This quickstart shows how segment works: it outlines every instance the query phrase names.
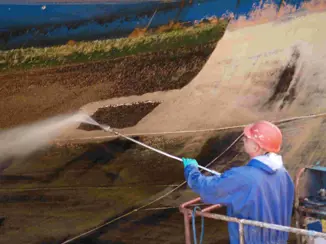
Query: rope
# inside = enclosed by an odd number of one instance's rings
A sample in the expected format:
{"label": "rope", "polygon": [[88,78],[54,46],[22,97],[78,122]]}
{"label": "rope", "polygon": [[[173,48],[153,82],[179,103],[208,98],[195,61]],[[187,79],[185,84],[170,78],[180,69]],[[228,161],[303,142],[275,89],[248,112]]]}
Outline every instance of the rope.
{"label": "rope", "polygon": [[[194,240],[194,244],[197,244],[196,229],[195,225],[196,209],[202,210],[199,208],[201,207],[196,206],[193,210],[192,215],[192,224]],[[204,216],[201,216],[201,229],[200,244],[202,244],[204,235]]]}
{"label": "rope", "polygon": [[[157,132],[153,132],[133,133],[125,134],[123,135],[130,136],[143,136],[158,135],[179,134],[193,133],[202,132],[223,131],[223,130],[236,129],[243,128],[249,124],[242,124],[240,125],[231,126],[216,128],[206,129],[175,131]],[[291,117],[290,118],[276,121],[271,121],[272,123],[277,124],[299,120],[313,118],[322,117],[326,116],[326,113],[318,113],[320,114],[305,115],[301,116]],[[98,136],[79,138],[62,139],[54,140],[54,142],[64,142],[75,141],[103,139],[110,138],[115,138],[119,136],[115,135],[106,135],[104,136]]]}
{"label": "rope", "polygon": [[[164,207],[148,208],[141,210],[144,211],[151,211],[162,210],[166,210],[177,209],[181,206],[166,206]],[[209,204],[201,203],[200,204],[190,205],[188,206],[191,207],[202,206],[206,206]]]}
{"label": "rope", "polygon": [[[232,142],[228,148],[227,148],[220,154],[215,158],[208,164],[205,166],[208,167],[214,163],[216,161],[222,156],[234,145],[240,140],[243,135],[243,133],[241,133],[240,136],[239,136]],[[240,154],[238,153],[232,160],[238,155]]]}
{"label": "rope", "polygon": [[58,190],[85,190],[89,189],[108,190],[113,190],[125,188],[130,188],[128,189],[134,188],[147,186],[154,187],[172,187],[179,186],[176,184],[149,184],[144,185],[140,184],[134,183],[133,184],[129,184],[113,186],[79,186],[75,187],[73,186],[67,186],[49,187],[45,187],[25,188],[0,188],[0,192],[5,191],[5,192],[10,191],[31,191]]}
{"label": "rope", "polygon": [[149,203],[144,205],[129,212],[125,214],[107,222],[102,225],[83,233],[73,238],[69,239],[62,243],[63,244],[70,243],[73,241],[97,231],[98,230],[108,225],[132,214],[133,213],[143,209],[152,204],[160,200],[169,195],[175,191],[183,186],[186,182],[185,180],[184,182],[179,185],[170,191],[158,198],[154,200]]}

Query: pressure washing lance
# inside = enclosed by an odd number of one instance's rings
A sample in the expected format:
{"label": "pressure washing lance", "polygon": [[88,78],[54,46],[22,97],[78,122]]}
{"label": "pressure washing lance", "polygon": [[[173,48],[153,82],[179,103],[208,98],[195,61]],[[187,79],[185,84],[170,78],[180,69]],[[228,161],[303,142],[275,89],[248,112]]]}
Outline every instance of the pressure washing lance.
{"label": "pressure washing lance", "polygon": [[[180,158],[167,153],[160,150],[154,148],[138,141],[133,139],[118,132],[109,126],[105,125],[100,125],[100,126],[104,131],[113,133],[118,136],[122,137],[135,143],[142,146],[147,148],[151,150],[166,156],[173,159],[183,162],[184,161]],[[215,175],[216,175],[220,176],[221,174],[213,170],[211,170],[205,167],[198,165],[198,167],[202,169]]]}

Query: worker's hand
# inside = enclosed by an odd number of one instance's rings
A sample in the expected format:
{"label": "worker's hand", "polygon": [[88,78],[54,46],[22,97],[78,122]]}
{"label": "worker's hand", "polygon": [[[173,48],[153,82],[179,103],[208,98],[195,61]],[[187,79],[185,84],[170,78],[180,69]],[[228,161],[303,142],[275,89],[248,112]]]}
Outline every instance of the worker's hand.
{"label": "worker's hand", "polygon": [[194,159],[186,158],[182,158],[182,159],[184,166],[185,167],[186,167],[191,164],[192,165],[197,166],[198,168],[198,164],[196,160]]}

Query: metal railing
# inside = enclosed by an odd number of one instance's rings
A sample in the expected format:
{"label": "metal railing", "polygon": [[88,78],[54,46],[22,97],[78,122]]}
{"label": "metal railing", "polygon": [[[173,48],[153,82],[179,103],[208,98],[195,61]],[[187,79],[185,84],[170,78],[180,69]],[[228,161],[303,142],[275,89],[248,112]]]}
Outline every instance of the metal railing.
{"label": "metal railing", "polygon": [[[239,224],[239,228],[240,244],[245,244],[244,237],[244,225],[249,225],[263,228],[267,228],[282,231],[290,232],[296,234],[302,235],[306,235],[310,238],[320,237],[326,239],[326,233],[319,232],[306,230],[292,227],[290,227],[262,222],[250,220],[234,218],[235,217],[229,217],[221,214],[209,213],[211,211],[218,208],[223,207],[220,205],[212,205],[205,208],[200,211],[196,211],[196,216],[201,216],[213,219],[237,223]],[[185,244],[191,244],[190,225],[190,219],[194,211],[186,207],[190,207],[189,206],[200,202],[202,200],[199,198],[197,198],[180,205],[179,210],[184,214],[185,234]]]}

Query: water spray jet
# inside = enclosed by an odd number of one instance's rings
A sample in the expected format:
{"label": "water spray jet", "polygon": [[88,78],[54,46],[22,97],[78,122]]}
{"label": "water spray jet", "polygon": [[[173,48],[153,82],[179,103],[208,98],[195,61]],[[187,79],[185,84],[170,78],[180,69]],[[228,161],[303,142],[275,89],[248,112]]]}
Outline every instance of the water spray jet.
{"label": "water spray jet", "polygon": [[60,115],[40,121],[35,122],[31,124],[18,126],[18,127],[0,131],[0,163],[6,162],[8,160],[17,159],[25,157],[43,148],[50,146],[52,141],[56,137],[68,128],[80,122],[97,125],[99,124],[86,114],[79,112],[79,113]]}

